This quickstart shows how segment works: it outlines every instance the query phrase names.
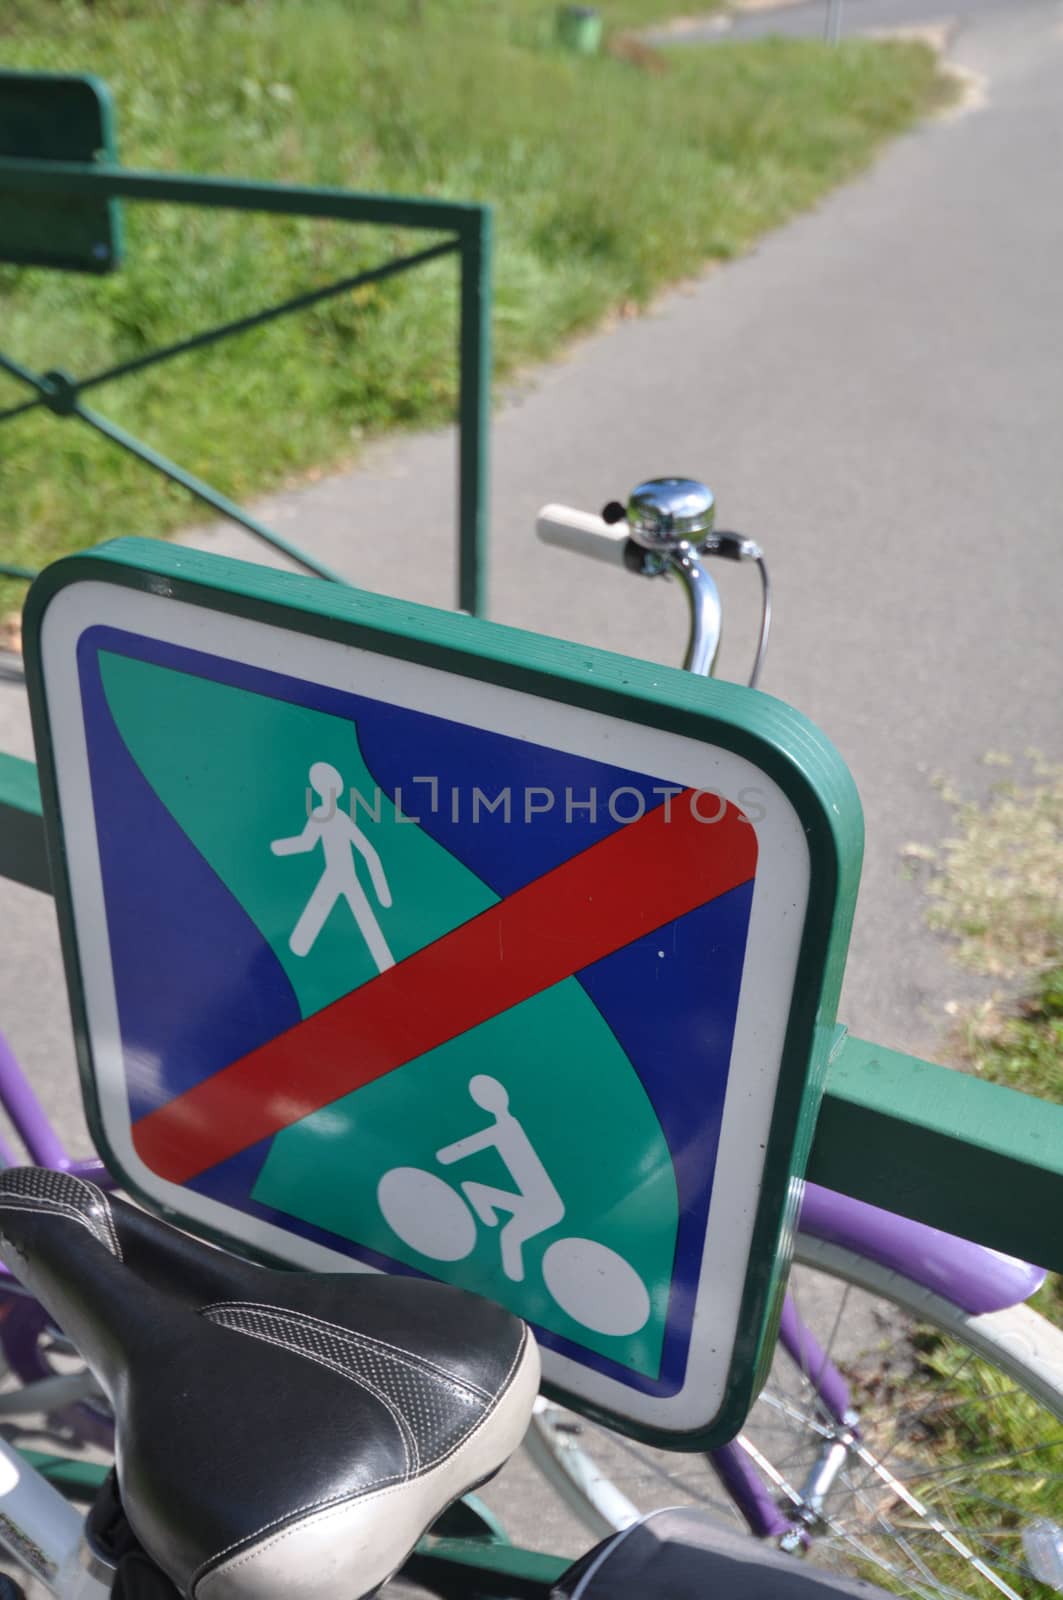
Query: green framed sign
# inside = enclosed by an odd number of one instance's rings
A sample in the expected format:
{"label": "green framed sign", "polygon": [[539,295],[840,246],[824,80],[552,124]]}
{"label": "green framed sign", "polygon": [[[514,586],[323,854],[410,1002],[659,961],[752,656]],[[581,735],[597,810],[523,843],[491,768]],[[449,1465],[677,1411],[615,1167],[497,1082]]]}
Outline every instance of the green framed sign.
{"label": "green framed sign", "polygon": [[549,1385],[573,1404],[665,1444],[717,1443],[741,1426],[770,1339],[798,1190],[823,1081],[859,868],[861,823],[855,788],[835,752],[806,720],[769,697],[476,621],[135,539],[56,564],[33,585],[25,628],[42,793],[91,1127],[112,1168],[146,1203],[249,1252],[303,1266],[430,1275],[502,1301],[536,1327]]}
{"label": "green framed sign", "polygon": [[[117,160],[112,100],[104,82],[90,75],[0,71],[0,155],[38,161],[87,162]],[[118,201],[107,197],[17,193],[0,188],[0,260],[17,264],[104,274],[114,270],[121,262],[121,222]]]}

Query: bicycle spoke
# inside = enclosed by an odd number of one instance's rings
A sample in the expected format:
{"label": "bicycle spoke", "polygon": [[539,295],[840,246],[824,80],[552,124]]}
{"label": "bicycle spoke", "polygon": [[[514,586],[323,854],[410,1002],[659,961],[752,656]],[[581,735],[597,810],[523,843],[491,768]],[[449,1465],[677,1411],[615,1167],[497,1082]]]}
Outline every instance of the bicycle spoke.
{"label": "bicycle spoke", "polygon": [[965,1542],[952,1533],[894,1476],[888,1473],[862,1448],[858,1447],[857,1454],[866,1461],[872,1472],[881,1477],[898,1496],[918,1515],[925,1518],[929,1526],[935,1529],[954,1552],[967,1562],[1000,1593],[1010,1600],[1024,1600],[1012,1588],[997,1577],[970,1549]]}
{"label": "bicycle spoke", "polygon": [[[914,1416],[905,1418],[906,1426],[909,1432],[925,1421],[933,1409],[939,1397],[931,1394],[924,1405]],[[901,1442],[899,1429],[890,1447],[884,1456],[875,1458],[883,1466],[895,1454]],[[956,1373],[950,1375],[953,1380],[960,1375],[975,1358],[973,1352],[969,1351],[964,1361]]]}
{"label": "bicycle spoke", "polygon": [[[925,1568],[925,1577],[933,1586],[930,1590],[922,1586],[914,1587],[914,1581],[910,1572],[885,1559],[875,1548],[868,1545],[865,1539],[848,1532],[834,1516],[826,1523],[833,1535],[842,1541],[847,1549],[856,1552],[860,1558],[881,1573],[904,1582],[906,1593],[919,1596],[920,1600],[970,1600],[963,1591],[943,1587],[939,1578]],[[876,1523],[891,1539],[895,1545],[899,1542],[890,1530],[890,1524],[876,1515]]]}
{"label": "bicycle spoke", "polygon": [[[1046,1447],[1038,1443],[1025,1449],[1009,1452],[1007,1457],[956,1466],[929,1468],[909,1476],[908,1482],[924,1482],[950,1474],[954,1475],[961,1472],[965,1475],[965,1481],[988,1472],[993,1472],[1003,1477],[1020,1477],[1028,1475],[1003,1466],[1001,1462],[1018,1460],[1041,1453]],[[1059,1482],[1063,1492],[1063,1473],[1053,1472],[1039,1474],[1049,1482]],[[1054,1451],[1061,1446],[1053,1443],[1050,1448]]]}
{"label": "bicycle spoke", "polygon": [[801,1494],[756,1447],[745,1435],[739,1435],[735,1442],[747,1453],[764,1476],[785,1494],[792,1504],[799,1506],[803,1503]]}
{"label": "bicycle spoke", "polygon": [[764,1403],[774,1410],[805,1427],[810,1428],[823,1438],[834,1438],[836,1433],[836,1425],[831,1427],[811,1417],[806,1416],[791,1404],[774,1394],[765,1391],[762,1396]]}
{"label": "bicycle spoke", "polygon": [[945,1583],[940,1577],[932,1575],[929,1581],[933,1585],[929,1589],[922,1583],[916,1584],[910,1574],[885,1558],[876,1550],[866,1545],[863,1540],[842,1532],[838,1537],[847,1552],[851,1552],[882,1578],[898,1580],[905,1585],[904,1593],[919,1600],[970,1600],[969,1591],[957,1589],[950,1583]]}

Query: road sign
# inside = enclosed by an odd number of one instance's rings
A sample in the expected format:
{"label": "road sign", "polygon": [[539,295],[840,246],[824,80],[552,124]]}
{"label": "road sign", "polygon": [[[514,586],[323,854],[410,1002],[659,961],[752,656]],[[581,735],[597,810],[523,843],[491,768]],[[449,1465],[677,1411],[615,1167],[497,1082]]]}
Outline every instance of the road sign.
{"label": "road sign", "polygon": [[842,764],[806,721],[766,697],[476,622],[134,540],[52,567],[33,591],[27,621],[35,719],[71,984],[81,1028],[90,1123],[116,1171],[146,1202],[261,1254],[305,1265],[426,1274],[501,1300],[536,1326],[550,1380],[575,1401],[661,1439],[725,1438],[742,1420],[773,1311],[796,1175],[807,1152],[855,886],[860,812]]}

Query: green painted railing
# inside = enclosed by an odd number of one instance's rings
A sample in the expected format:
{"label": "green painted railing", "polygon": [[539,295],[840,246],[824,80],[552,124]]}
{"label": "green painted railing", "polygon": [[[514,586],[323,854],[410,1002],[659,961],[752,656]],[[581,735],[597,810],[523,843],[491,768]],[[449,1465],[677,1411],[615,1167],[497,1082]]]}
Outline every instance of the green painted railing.
{"label": "green painted railing", "polygon": [[1063,1273],[1063,1105],[1055,1104],[849,1036],[832,1061],[807,1176],[824,1186]]}
{"label": "green painted railing", "polygon": [[51,894],[51,881],[48,865],[37,773],[35,763],[0,753],[0,875],[37,890]]}
{"label": "green painted railing", "polygon": [[[832,1060],[807,1176],[819,1184],[1063,1273],[1063,1107],[848,1036]],[[31,762],[0,754],[0,875],[49,893],[50,887],[36,770]]]}
{"label": "green painted railing", "polygon": [[[213,208],[417,230],[447,236],[423,249],[202,332],[80,379],[61,371],[37,373],[0,353],[0,369],[35,392],[32,398],[0,411],[0,423],[41,408],[83,423],[317,576],[338,580],[337,573],[288,541],[212,487],[83,403],[85,393],[129,374],[446,255],[457,254],[460,272],[458,502],[458,607],[481,616],[487,604],[486,535],[487,435],[490,377],[490,210],[482,205],[391,197],[334,189],[131,171],[113,163],[0,156],[0,197],[7,206],[21,198],[39,203],[47,197],[112,204],[118,200]],[[34,576],[26,568],[0,562],[0,574],[21,578]],[[0,234],[0,259],[6,258]]]}

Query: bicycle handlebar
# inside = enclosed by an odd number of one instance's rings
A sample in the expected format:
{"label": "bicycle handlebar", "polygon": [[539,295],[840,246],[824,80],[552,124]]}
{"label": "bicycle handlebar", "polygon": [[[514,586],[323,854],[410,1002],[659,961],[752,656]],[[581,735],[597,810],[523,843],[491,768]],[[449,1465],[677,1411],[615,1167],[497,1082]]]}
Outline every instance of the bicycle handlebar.
{"label": "bicycle handlebar", "polygon": [[749,685],[756,686],[765,655],[771,619],[771,589],[763,553],[756,542],[739,534],[714,531],[715,500],[710,490],[695,480],[671,478],[651,480],[636,489],[625,508],[614,502],[604,517],[553,502],[541,508],[535,526],[541,542],[647,576],[674,575],[682,581],[690,606],[690,631],[683,667],[697,675],[712,675],[720,640],[722,611],[717,587],[704,562],[711,555],[735,561],[754,561],[759,569],[762,586],[761,628]]}
{"label": "bicycle handlebar", "polygon": [[537,537],[544,543],[614,565],[624,566],[625,552],[630,536],[627,522],[608,523],[599,515],[552,503],[543,507],[539,513],[536,524]]}

